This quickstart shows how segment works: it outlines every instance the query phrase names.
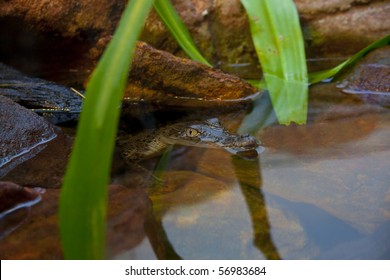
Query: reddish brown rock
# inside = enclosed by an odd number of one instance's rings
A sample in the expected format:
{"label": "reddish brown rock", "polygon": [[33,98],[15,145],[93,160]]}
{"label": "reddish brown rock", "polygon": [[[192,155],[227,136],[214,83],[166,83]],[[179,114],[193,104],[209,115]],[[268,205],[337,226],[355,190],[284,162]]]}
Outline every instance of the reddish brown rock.
{"label": "reddish brown rock", "polygon": [[[43,66],[35,66],[29,59],[35,62],[44,61],[55,66],[59,69],[78,69],[81,76],[84,70],[90,70],[103,50],[108,38],[113,32],[127,1],[120,0],[114,1],[62,1],[19,1],[4,1],[0,3],[0,35],[4,40],[0,49],[0,56],[4,62],[18,64],[23,68],[32,71],[40,71]],[[387,34],[390,27],[389,11],[390,5],[388,1],[380,0],[343,0],[321,1],[295,0],[300,16],[309,58],[327,57],[334,58],[351,55],[375,40]],[[173,4],[190,31],[198,47],[210,62],[226,70],[245,72],[245,78],[259,78],[258,62],[251,39],[247,17],[239,0],[214,1],[174,0]],[[160,49],[176,54],[184,55],[180,48],[163,24],[156,13],[152,10],[145,26],[141,39]]]}
{"label": "reddish brown rock", "polygon": [[[390,27],[390,20],[388,16],[390,9],[389,1],[373,0],[343,0],[321,1],[295,0],[300,16],[308,54],[310,58],[323,57],[333,58],[353,54],[377,39],[387,34]],[[239,0],[217,1],[197,1],[191,0],[183,1],[177,0],[172,2],[189,29],[197,45],[210,61],[223,64],[258,63],[250,35],[248,21],[244,10]],[[156,13],[151,13],[143,34],[142,39],[156,47],[164,49],[174,53],[181,53],[180,49],[161,21]],[[248,66],[251,70],[256,71],[254,67]],[[224,68],[229,68],[226,64]]]}
{"label": "reddish brown rock", "polygon": [[56,134],[52,125],[36,114],[17,104],[5,97],[0,95],[0,174],[0,178],[4,176],[15,166],[23,162],[32,157],[42,150],[47,144],[47,143],[56,137]]}
{"label": "reddish brown rock", "polygon": [[345,93],[351,94],[367,102],[385,106],[390,106],[390,45],[382,48],[374,50],[361,60],[341,77],[338,80],[338,87]]}
{"label": "reddish brown rock", "polygon": [[31,202],[39,200],[40,192],[34,189],[23,187],[19,185],[9,182],[0,181],[0,214],[5,212],[11,209],[14,209],[22,205],[26,205]]}
{"label": "reddish brown rock", "polygon": [[18,0],[14,1],[2,1],[0,8],[0,17],[18,18],[29,24],[32,28],[47,32],[51,32],[55,31],[65,37],[84,36],[86,31],[90,32],[89,36],[108,32],[111,33],[114,29],[126,2],[120,0],[114,1],[86,0],[72,1],[62,0],[50,1],[46,0],[38,1],[29,1]]}
{"label": "reddish brown rock", "polygon": [[73,142],[67,135],[64,135],[58,128],[56,129],[57,137],[43,146],[41,150],[31,152],[31,158],[15,165],[13,167],[2,179],[15,182],[22,185],[46,188],[57,188],[61,187],[63,176],[65,173],[66,167]]}
{"label": "reddish brown rock", "polygon": [[[62,259],[63,257],[60,241],[58,222],[58,210],[59,190],[47,190],[42,196],[42,201],[31,209],[30,214],[25,219],[24,223],[3,239],[0,239],[0,259]],[[144,192],[137,190],[131,190],[122,186],[110,186],[109,195],[107,231],[107,258],[113,258],[121,253],[134,247],[145,237],[144,226],[144,218],[149,210],[149,202]]]}
{"label": "reddish brown rock", "polygon": [[388,34],[390,29],[390,20],[389,16],[390,10],[390,2],[378,0],[339,0],[325,1],[317,0],[313,1],[301,0],[295,0],[301,17],[305,38],[307,45],[308,57],[315,57],[321,56],[331,58],[338,56],[349,56],[362,49],[374,41]]}
{"label": "reddish brown rock", "polygon": [[129,77],[129,83],[125,96],[127,99],[136,100],[144,99],[161,104],[168,103],[178,105],[188,104],[189,107],[192,103],[199,106],[199,99],[206,101],[215,101],[238,100],[252,95],[256,93],[257,89],[239,78],[235,76],[229,75],[188,59],[176,57],[166,52],[157,50],[146,44],[139,42],[137,46],[133,61],[132,67]]}

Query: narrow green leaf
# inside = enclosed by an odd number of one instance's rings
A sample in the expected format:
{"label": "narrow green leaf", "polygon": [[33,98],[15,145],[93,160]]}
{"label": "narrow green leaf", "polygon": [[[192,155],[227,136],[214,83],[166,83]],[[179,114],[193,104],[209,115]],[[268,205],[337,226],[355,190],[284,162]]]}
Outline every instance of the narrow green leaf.
{"label": "narrow green leaf", "polygon": [[131,61],[136,42],[152,4],[154,0],[146,0],[142,1],[130,0],[114,36],[93,74],[90,82],[86,91],[86,98],[78,126],[76,138],[61,192],[60,203],[60,227],[62,244],[65,258],[70,259],[99,259],[104,258],[106,206],[107,202],[107,187],[116,132],[119,115],[119,105],[124,90]]}
{"label": "narrow green leaf", "polygon": [[194,60],[205,64],[211,66],[208,61],[204,58],[198,50],[187,28],[174,8],[169,0],[155,0],[154,7],[158,14],[179,44],[189,57]]}
{"label": "narrow green leaf", "polygon": [[264,80],[255,80],[249,79],[251,80],[245,80],[253,86],[257,88],[262,90],[266,90],[267,88],[266,84]]}
{"label": "narrow green leaf", "polygon": [[326,70],[312,73],[309,74],[309,81],[311,84],[319,82],[333,77],[341,71],[350,65],[354,63],[369,52],[374,49],[390,44],[390,34],[389,34],[384,37],[376,41],[360,51],[348,59],[337,66],[331,69]]}
{"label": "narrow green leaf", "polygon": [[280,123],[287,124],[294,122],[301,124],[306,122],[308,91],[307,72],[303,40],[297,10],[292,0],[264,0],[260,1],[248,0],[241,0],[248,14],[253,41],[264,72],[264,78],[267,85],[276,114]]}
{"label": "narrow green leaf", "polygon": [[155,167],[154,172],[153,172],[155,177],[160,178],[164,172],[166,172],[173,149],[173,145],[169,145],[164,152],[160,157]]}

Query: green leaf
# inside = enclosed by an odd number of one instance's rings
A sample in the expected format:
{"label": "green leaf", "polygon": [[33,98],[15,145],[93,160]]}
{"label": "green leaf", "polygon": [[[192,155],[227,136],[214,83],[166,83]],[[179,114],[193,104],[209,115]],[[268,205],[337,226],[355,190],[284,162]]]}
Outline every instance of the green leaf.
{"label": "green leaf", "polygon": [[109,181],[109,174],[119,115],[119,107],[125,86],[135,45],[153,1],[149,0],[140,1],[130,0],[114,36],[93,74],[86,92],[86,98],[78,126],[77,135],[62,188],[60,200],[60,224],[61,238],[65,259],[99,259],[104,258],[106,206],[107,202],[107,185]]}
{"label": "green leaf", "polygon": [[194,60],[205,64],[211,66],[208,61],[204,58],[198,50],[187,28],[177,13],[169,0],[156,0],[154,3],[154,7],[158,14],[179,44],[189,57]]}
{"label": "green leaf", "polygon": [[264,78],[269,91],[274,109],[280,123],[287,124],[294,122],[301,124],[306,122],[308,92],[307,71],[303,39],[296,8],[292,0],[264,0],[260,1],[248,0],[241,0],[248,14],[253,41],[264,73]]}
{"label": "green leaf", "polygon": [[160,157],[155,167],[153,174],[156,178],[162,178],[162,175],[166,172],[173,149],[173,145],[169,145]]}
{"label": "green leaf", "polygon": [[266,90],[267,88],[264,80],[256,80],[248,79],[250,80],[245,80],[253,86],[257,88],[262,90]]}
{"label": "green leaf", "polygon": [[311,84],[316,83],[335,76],[337,74],[342,70],[354,63],[369,52],[374,49],[390,44],[390,34],[389,34],[384,37],[376,41],[360,51],[342,63],[335,67],[331,69],[312,73],[309,74],[309,81]]}

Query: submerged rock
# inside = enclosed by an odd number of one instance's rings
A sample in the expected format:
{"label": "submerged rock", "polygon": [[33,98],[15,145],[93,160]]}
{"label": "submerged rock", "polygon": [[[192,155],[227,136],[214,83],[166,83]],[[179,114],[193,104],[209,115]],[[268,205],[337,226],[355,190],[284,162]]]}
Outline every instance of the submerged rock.
{"label": "submerged rock", "polygon": [[62,131],[57,128],[55,130],[57,137],[45,144],[37,153],[33,153],[29,158],[24,161],[14,165],[12,170],[11,170],[1,179],[15,182],[22,185],[46,188],[58,188],[61,186],[63,178],[73,142],[71,138],[63,133]]}
{"label": "submerged rock", "polygon": [[37,188],[33,189],[20,186],[11,182],[6,182],[0,181],[0,240],[9,234],[20,226],[24,222],[27,217],[29,210],[31,206],[37,203],[41,200],[41,194],[44,190]]}
{"label": "submerged rock", "polygon": [[[38,204],[32,207],[27,219],[11,234],[0,240],[0,259],[62,259],[63,255],[60,242],[58,211],[58,205],[60,190],[53,190],[47,190],[42,196],[42,201]],[[145,236],[144,225],[145,221],[145,217],[150,209],[149,201],[143,190],[131,189],[116,185],[109,186],[109,195],[107,219],[107,258],[113,258],[137,245]]]}
{"label": "submerged rock", "polygon": [[0,177],[2,180],[11,181],[21,185],[25,185],[39,187],[51,188],[60,186],[72,145],[72,140],[57,128],[35,113],[15,103],[11,100],[5,97],[0,95]]}
{"label": "submerged rock", "polygon": [[23,187],[19,185],[15,184],[11,182],[6,182],[0,181],[0,219],[8,213],[19,208],[24,207],[30,206],[36,203],[40,200],[40,190]]}

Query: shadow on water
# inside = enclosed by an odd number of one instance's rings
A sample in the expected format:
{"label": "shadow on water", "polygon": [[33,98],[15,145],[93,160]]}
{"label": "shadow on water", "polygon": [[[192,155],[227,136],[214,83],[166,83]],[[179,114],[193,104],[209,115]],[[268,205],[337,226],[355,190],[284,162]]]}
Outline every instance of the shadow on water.
{"label": "shadow on water", "polygon": [[329,248],[333,248],[341,244],[364,237],[357,230],[340,219],[313,205],[306,203],[299,203],[288,201],[277,196],[269,195],[284,211],[288,211],[299,218],[300,224],[305,228],[305,232],[309,240],[318,246],[321,251],[325,251]]}

